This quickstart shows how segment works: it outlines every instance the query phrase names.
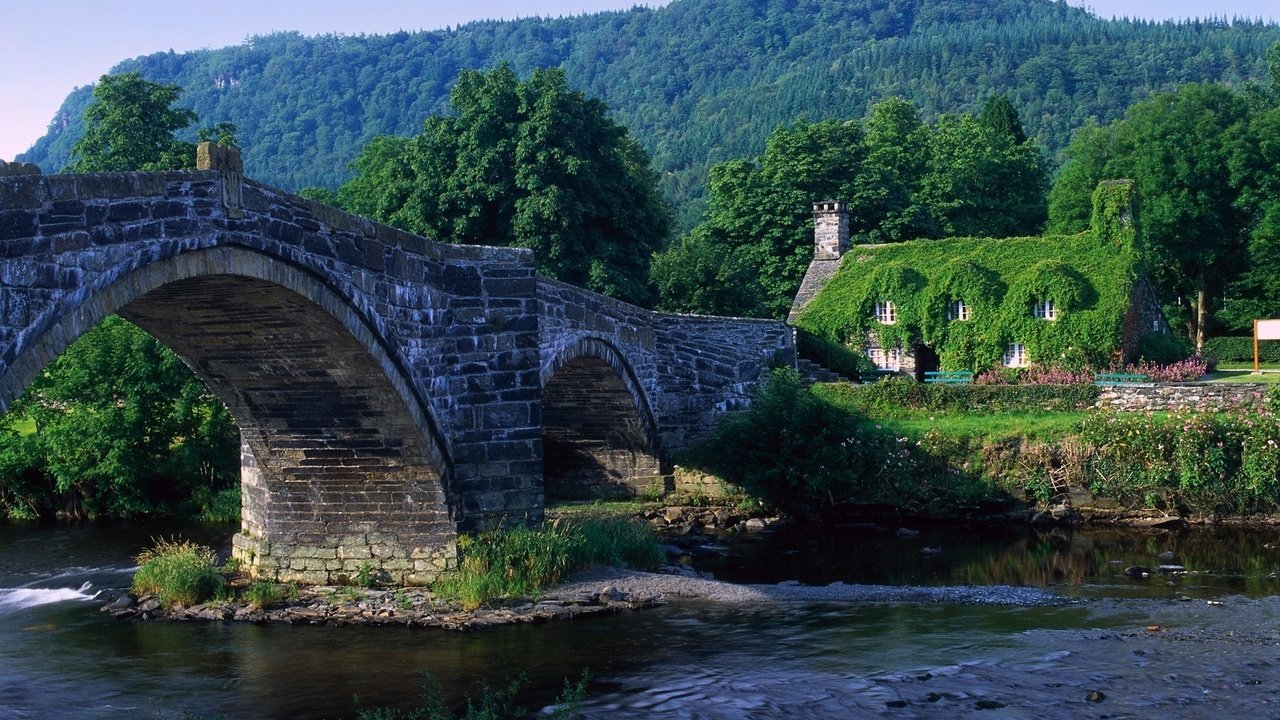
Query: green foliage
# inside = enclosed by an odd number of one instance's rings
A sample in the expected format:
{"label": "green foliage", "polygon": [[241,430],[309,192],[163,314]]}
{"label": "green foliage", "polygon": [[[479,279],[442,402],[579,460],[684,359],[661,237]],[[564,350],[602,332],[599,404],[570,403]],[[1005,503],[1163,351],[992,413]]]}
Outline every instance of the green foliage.
{"label": "green foliage", "polygon": [[[1202,351],[1206,356],[1215,356],[1219,362],[1236,363],[1252,363],[1254,359],[1253,344],[1252,336],[1243,337],[1219,336],[1210,339],[1206,342]],[[1280,363],[1280,343],[1263,341],[1258,344],[1259,355],[1261,362],[1270,363]]]}
{"label": "green foliage", "polygon": [[138,568],[132,582],[132,591],[138,595],[154,595],[167,607],[191,606],[222,595],[225,591],[225,580],[218,571],[215,554],[211,548],[185,541],[159,539],[153,540],[154,545],[137,556]]}
{"label": "green foliage", "polygon": [[748,410],[722,418],[712,438],[688,458],[691,463],[705,468],[771,506],[793,512],[810,513],[829,506],[835,499],[848,497],[882,460],[878,441],[869,441],[855,417],[824,401],[790,369],[777,369]]}
{"label": "green foliage", "polygon": [[202,510],[228,518],[238,516],[238,504],[232,495],[220,495],[238,484],[238,431],[225,408],[174,354],[138,328],[113,315],[80,338],[36,378],[6,416],[6,421],[31,420],[37,431],[29,435],[0,434],[0,500],[8,514],[47,514],[56,511],[75,516],[131,516],[181,513],[193,497]]}
{"label": "green foliage", "polygon": [[1280,505],[1280,449],[1275,438],[1280,437],[1280,419],[1270,413],[1196,413],[1187,411],[1164,415],[1133,413],[1096,413],[1087,419],[1081,436],[1096,448],[1090,464],[1091,490],[1135,505],[1235,513],[1274,512]]}
{"label": "green foliage", "polygon": [[[1142,252],[1162,303],[1181,306],[1192,341],[1199,347],[1208,335],[1215,301],[1231,286],[1246,299],[1267,297],[1275,282],[1263,273],[1275,268],[1271,248],[1275,235],[1267,218],[1275,203],[1273,191],[1280,187],[1280,142],[1271,137],[1280,124],[1252,107],[1246,98],[1221,84],[1190,84],[1130,106],[1124,118],[1104,127],[1088,127],[1079,134],[1068,150],[1069,160],[1051,194],[1051,226],[1061,230],[1079,230],[1088,221],[1083,193],[1090,192],[1090,182],[1119,177],[1134,178],[1141,201]],[[1247,251],[1258,254],[1257,272],[1245,279]],[[1238,325],[1243,318],[1237,316],[1228,320]]]}
{"label": "green foliage", "polygon": [[[1120,335],[1137,261],[1132,248],[1088,232],[1077,235],[1039,238],[979,239],[967,238],[854,247],[845,258],[839,271],[808,305],[796,324],[814,335],[860,348],[868,331],[886,347],[907,347],[921,338],[938,352],[942,370],[979,370],[1000,364],[1008,342],[1024,342],[1030,360],[1048,365],[1107,366],[1111,351],[1120,346]],[[887,326],[876,322],[872,309],[875,301],[893,300],[898,311],[897,323]],[[1049,321],[1033,317],[1031,300],[1054,300],[1058,319]],[[971,309],[970,320],[948,320],[947,303],[961,298]],[[1069,258],[1069,265],[1055,258]]]}
{"label": "green foliage", "polygon": [[368,589],[375,587],[377,585],[379,577],[379,570],[372,565],[372,563],[366,561],[361,563],[356,573],[351,579],[351,584],[357,587]]}
{"label": "green foliage", "polygon": [[257,610],[263,610],[279,603],[284,599],[285,593],[277,584],[266,581],[258,581],[245,590],[242,597],[251,607]]}
{"label": "green foliage", "polygon": [[[1077,7],[1047,0],[950,3],[798,0],[794,2],[683,0],[660,7],[568,17],[476,22],[448,29],[373,35],[304,37],[292,32],[255,37],[235,47],[182,53],[163,52],[122,62],[114,72],[139,71],[149,79],[184,86],[184,97],[202,117],[228,118],[239,126],[249,176],[290,190],[310,185],[334,188],[350,177],[346,165],[373,136],[417,133],[422,117],[443,111],[459,68],[491,68],[505,58],[521,76],[539,67],[560,66],[571,84],[605,100],[651,154],[667,195],[680,207],[687,226],[698,219],[710,165],[755,153],[776,126],[802,116],[814,121],[860,115],[873,103],[897,95],[911,99],[925,116],[978,110],[988,98],[1005,94],[1020,113],[1025,130],[1055,156],[1088,117],[1111,123],[1131,104],[1183,82],[1265,82],[1267,49],[1280,37],[1278,28],[1248,20],[1191,20],[1177,23],[1100,19]],[[92,93],[84,87],[69,96],[45,136],[22,158],[53,172],[69,163],[69,150],[83,129],[79,118]]]}
{"label": "green foliage", "polygon": [[239,520],[242,506],[241,488],[239,484],[234,482],[231,486],[214,491],[207,486],[196,487],[192,495],[192,503],[199,508],[197,515],[199,520],[207,522],[233,522]]}
{"label": "green foliage", "polygon": [[84,112],[85,132],[72,148],[73,163],[66,170],[79,173],[146,170],[168,170],[194,167],[195,159],[194,144],[176,140],[173,134],[198,120],[196,114],[190,110],[172,108],[183,91],[179,85],[148,82],[137,71],[117,75],[104,75],[93,89],[94,102]]}
{"label": "green foliage", "polygon": [[[851,236],[863,242],[894,241],[959,233],[1007,234],[1036,232],[1044,220],[1045,167],[1039,147],[1024,140],[1016,144],[1008,128],[992,129],[970,116],[943,116],[933,126],[922,123],[914,106],[898,97],[874,106],[865,122],[853,120],[803,121],[776,128],[758,159],[723,162],[712,167],[706,220],[659,257],[653,269],[664,309],[710,311],[766,316],[785,315],[813,254],[812,202],[832,198],[847,201]],[[735,290],[712,293],[703,288],[708,281],[732,282]]]}
{"label": "green foliage", "polygon": [[842,408],[876,418],[912,417],[921,413],[965,413],[984,414],[1069,412],[1092,406],[1097,400],[1099,388],[1092,384],[1068,385],[955,385],[919,383],[908,378],[890,378],[879,382],[860,385],[841,384],[820,386],[815,389],[817,396]]}
{"label": "green foliage", "polygon": [[796,349],[799,356],[815,362],[830,370],[850,378],[856,378],[862,373],[876,370],[874,366],[865,354],[853,351],[845,345],[812,333],[802,328],[796,328]]}
{"label": "green foliage", "polygon": [[647,569],[655,567],[662,556],[651,530],[646,526],[630,519],[585,517],[580,519],[557,521],[540,528],[513,527],[464,536],[459,540],[459,568],[440,577],[433,589],[440,597],[460,603],[466,610],[474,609],[494,599],[537,596],[544,588],[557,582],[568,571],[598,564],[626,564]]}
{"label": "green foliage", "polygon": [[648,276],[650,256],[665,244],[671,227],[670,210],[660,193],[646,154],[627,132],[610,118],[604,104],[570,88],[561,70],[538,70],[521,82],[506,63],[489,72],[463,71],[450,95],[450,106],[455,114],[429,116],[420,134],[411,138],[377,137],[352,164],[358,175],[339,188],[338,199],[347,209],[438,240],[470,244],[509,245],[533,249],[539,273],[633,302],[649,302]]}

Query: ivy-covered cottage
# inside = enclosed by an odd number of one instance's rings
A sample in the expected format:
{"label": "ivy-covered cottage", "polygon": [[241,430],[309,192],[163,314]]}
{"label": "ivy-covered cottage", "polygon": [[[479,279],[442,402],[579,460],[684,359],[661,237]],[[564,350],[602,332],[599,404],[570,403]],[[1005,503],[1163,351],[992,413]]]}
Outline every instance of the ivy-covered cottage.
{"label": "ivy-covered cottage", "polygon": [[1150,338],[1170,332],[1142,266],[1140,226],[1132,181],[1109,181],[1100,185],[1094,195],[1091,229],[1078,235],[1013,238],[959,238],[876,245],[850,245],[845,204],[833,201],[814,203],[815,253],[788,318],[799,330],[861,350],[879,368],[920,377],[929,370],[979,370],[997,366],[1018,367],[1030,364],[1103,367],[1115,360],[1133,358]]}

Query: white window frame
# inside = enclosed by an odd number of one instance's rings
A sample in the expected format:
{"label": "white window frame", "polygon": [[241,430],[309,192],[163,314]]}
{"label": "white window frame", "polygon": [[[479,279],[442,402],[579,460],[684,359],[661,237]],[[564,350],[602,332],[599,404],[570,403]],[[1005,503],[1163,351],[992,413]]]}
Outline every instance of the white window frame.
{"label": "white window frame", "polygon": [[948,304],[947,311],[947,320],[952,321],[963,322],[971,319],[971,307],[961,299],[956,299]]}
{"label": "white window frame", "polygon": [[892,348],[886,349],[878,347],[871,347],[866,350],[868,358],[877,369],[898,372],[901,368],[902,353],[900,348]]}
{"label": "white window frame", "polygon": [[875,302],[874,309],[875,317],[878,322],[885,325],[891,325],[897,322],[896,308],[893,302],[889,300],[884,300]]}
{"label": "white window frame", "polygon": [[1044,299],[1042,300],[1037,300],[1033,302],[1033,313],[1036,318],[1054,322],[1057,318],[1055,302],[1051,299]]}
{"label": "white window frame", "polygon": [[1025,344],[1021,342],[1011,342],[1007,347],[1003,360],[1003,365],[1006,367],[1016,368],[1028,366]]}

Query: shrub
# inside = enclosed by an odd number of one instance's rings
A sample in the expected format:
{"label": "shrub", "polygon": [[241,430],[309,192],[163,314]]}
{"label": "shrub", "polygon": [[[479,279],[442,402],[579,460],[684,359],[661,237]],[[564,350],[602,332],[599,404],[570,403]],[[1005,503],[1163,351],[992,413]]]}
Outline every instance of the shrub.
{"label": "shrub", "polygon": [[1197,380],[1210,370],[1209,364],[1203,357],[1195,356],[1167,365],[1160,365],[1147,362],[1143,360],[1125,367],[1126,372],[1138,373],[1146,375],[1154,382],[1187,382]]}
{"label": "shrub", "polygon": [[153,541],[155,545],[136,556],[139,567],[132,581],[132,590],[139,595],[155,595],[165,605],[169,607],[194,605],[219,596],[225,591],[225,579],[218,571],[214,551],[210,548],[187,541],[167,540],[161,538]]}
{"label": "shrub", "polygon": [[243,598],[250,606],[258,610],[263,610],[282,601],[285,593],[274,583],[259,580],[244,591]]}
{"label": "shrub", "polygon": [[1149,333],[1140,338],[1136,350],[1139,359],[1151,363],[1159,365],[1169,365],[1187,358],[1191,353],[1191,349],[1186,340],[1172,333]]}
{"label": "shrub", "polygon": [[[814,394],[813,389],[802,382],[794,370],[780,369],[774,371],[750,408],[723,418],[711,439],[692,454],[689,461],[738,486],[771,506],[795,512],[809,512],[830,504],[832,497],[846,495],[853,479],[860,478],[873,463],[871,444],[865,443],[852,416]],[[873,386],[898,387],[894,380],[886,380]]]}
{"label": "shrub", "polygon": [[544,588],[557,582],[566,572],[596,564],[625,564],[652,569],[661,559],[661,551],[651,529],[635,520],[586,518],[581,520],[552,522],[540,528],[516,527],[498,529],[462,537],[459,541],[459,568],[446,574],[433,586],[437,595],[460,603],[466,609],[474,609],[493,599],[520,597],[536,597]]}
{"label": "shrub", "polygon": [[[1249,336],[1222,336],[1208,339],[1204,344],[1202,351],[1205,355],[1212,355],[1222,362],[1231,362],[1236,363],[1253,362],[1254,357],[1253,348],[1253,338]],[[1262,362],[1273,363],[1280,363],[1280,343],[1272,342],[1260,342],[1259,347],[1259,354]]]}
{"label": "shrub", "polygon": [[836,390],[824,388],[817,391],[840,402],[857,411],[875,417],[903,417],[917,411],[944,412],[1026,412],[1075,410],[1094,405],[1100,389],[1091,383],[1067,385],[1010,385],[1007,377],[984,373],[972,385],[924,384],[905,378],[890,378],[880,382],[858,386],[847,386]]}

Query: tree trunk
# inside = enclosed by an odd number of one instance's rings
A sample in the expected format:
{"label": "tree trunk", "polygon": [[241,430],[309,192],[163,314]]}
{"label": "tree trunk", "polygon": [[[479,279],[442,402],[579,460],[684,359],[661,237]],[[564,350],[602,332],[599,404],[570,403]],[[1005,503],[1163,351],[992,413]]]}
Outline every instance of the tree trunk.
{"label": "tree trunk", "polygon": [[1200,265],[1197,270],[1196,289],[1197,293],[1195,315],[1195,333],[1194,337],[1195,351],[1197,355],[1201,355],[1205,339],[1205,330],[1208,318],[1208,304],[1207,281],[1204,265]]}

